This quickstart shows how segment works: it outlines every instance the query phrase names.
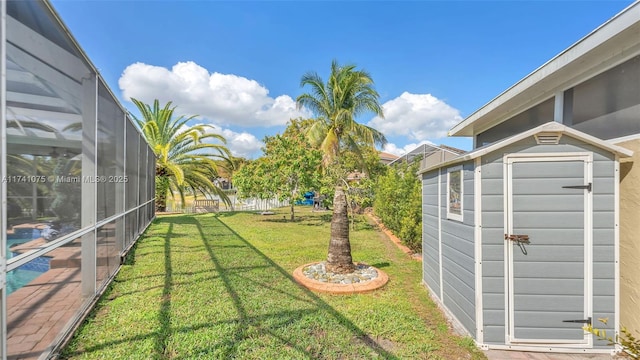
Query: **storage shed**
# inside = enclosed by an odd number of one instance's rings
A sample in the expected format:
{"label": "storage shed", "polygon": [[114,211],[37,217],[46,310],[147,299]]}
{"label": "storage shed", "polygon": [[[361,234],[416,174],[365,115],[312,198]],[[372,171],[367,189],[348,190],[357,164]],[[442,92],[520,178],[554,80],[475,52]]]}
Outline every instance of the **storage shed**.
{"label": "storage shed", "polygon": [[[612,352],[613,348],[581,329],[588,322],[615,333],[619,314],[619,212],[619,159],[631,156],[633,152],[556,122],[549,122],[472,151],[457,158],[421,171],[423,187],[423,281],[459,329],[472,337],[484,348],[579,352]],[[607,325],[597,323],[597,318],[610,318]]]}

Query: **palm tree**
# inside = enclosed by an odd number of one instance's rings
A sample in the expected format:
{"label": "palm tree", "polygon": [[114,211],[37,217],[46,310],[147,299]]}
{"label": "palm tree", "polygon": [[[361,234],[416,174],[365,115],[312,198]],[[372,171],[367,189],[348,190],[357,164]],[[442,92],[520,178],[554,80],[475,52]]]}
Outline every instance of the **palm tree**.
{"label": "palm tree", "polygon": [[372,79],[369,73],[363,70],[357,70],[355,65],[340,65],[334,60],[331,66],[331,73],[326,84],[316,72],[309,72],[301,78],[301,87],[309,86],[310,91],[297,97],[297,108],[307,107],[317,116],[306,133],[312,143],[319,147],[323,154],[323,166],[326,175],[332,173],[336,180],[331,227],[331,236],[327,260],[327,270],[344,274],[354,270],[349,239],[349,226],[346,195],[343,186],[346,171],[341,160],[344,153],[351,152],[361,157],[363,148],[370,148],[387,143],[384,135],[378,131],[355,121],[356,117],[369,112],[383,118],[383,112],[378,100],[379,95],[374,88]]}
{"label": "palm tree", "polygon": [[[218,195],[225,203],[229,204],[229,199],[222,190],[214,184],[213,180],[218,177],[218,166],[216,160],[228,160],[230,153],[225,145],[226,141],[222,136],[208,131],[214,126],[201,124],[188,127],[187,123],[198,115],[188,117],[182,116],[174,117],[175,107],[171,107],[171,101],[161,108],[157,99],[151,106],[133,98],[130,100],[135,104],[142,115],[142,119],[138,119],[135,115],[131,114],[156,156],[156,211],[166,211],[167,192],[179,194],[183,205],[185,201],[185,190],[195,195]],[[222,144],[210,142],[211,140],[223,143]]]}

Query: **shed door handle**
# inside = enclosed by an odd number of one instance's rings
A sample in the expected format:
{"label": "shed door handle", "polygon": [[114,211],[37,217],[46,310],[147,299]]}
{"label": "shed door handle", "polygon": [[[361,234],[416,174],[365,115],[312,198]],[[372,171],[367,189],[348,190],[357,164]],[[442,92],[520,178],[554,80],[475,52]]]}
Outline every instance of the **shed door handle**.
{"label": "shed door handle", "polygon": [[563,320],[563,322],[568,323],[582,323],[590,325],[592,324],[592,319],[593,318],[589,317],[586,319],[568,320]]}
{"label": "shed door handle", "polygon": [[590,193],[592,190],[592,183],[588,183],[587,185],[578,185],[566,186],[562,186],[562,188],[571,189],[585,189],[589,191]]}

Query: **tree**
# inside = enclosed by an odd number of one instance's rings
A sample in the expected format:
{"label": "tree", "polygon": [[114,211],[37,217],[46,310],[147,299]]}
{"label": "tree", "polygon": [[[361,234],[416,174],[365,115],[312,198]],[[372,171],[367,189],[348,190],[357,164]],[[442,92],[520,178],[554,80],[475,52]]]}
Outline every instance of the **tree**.
{"label": "tree", "polygon": [[295,200],[300,199],[302,194],[312,188],[316,187],[318,180],[317,176],[321,161],[321,155],[319,151],[312,148],[304,136],[300,134],[298,125],[293,119],[289,128],[289,132],[285,131],[285,135],[277,135],[265,138],[265,145],[264,150],[266,159],[269,159],[268,164],[272,167],[270,173],[270,180],[275,188],[280,200],[287,200],[290,204],[290,217],[293,222],[295,216],[294,211],[294,206]]}
{"label": "tree", "polygon": [[290,220],[295,220],[295,201],[301,198],[301,194],[312,188],[316,188],[318,184],[318,171],[322,157],[319,151],[311,147],[302,133],[305,120],[298,119],[290,121],[284,134],[265,137],[262,157],[236,174],[236,184],[244,195],[250,194],[254,196],[262,197],[276,196],[281,200],[287,200],[290,205]]}
{"label": "tree", "polygon": [[335,184],[334,204],[331,226],[331,236],[327,259],[327,270],[344,274],[354,270],[349,239],[349,226],[346,195],[343,186],[347,171],[342,161],[344,154],[348,152],[361,156],[363,148],[373,148],[376,144],[383,145],[386,141],[384,135],[375,129],[356,122],[355,118],[368,112],[383,117],[383,112],[378,100],[379,96],[373,85],[373,81],[369,73],[363,70],[357,70],[355,65],[340,65],[334,60],[331,66],[331,71],[326,84],[316,72],[309,72],[301,78],[301,87],[309,86],[310,92],[299,95],[296,100],[298,108],[307,107],[317,116],[307,131],[307,135],[311,143],[319,147],[323,155],[322,161],[325,174],[334,178]]}
{"label": "tree", "polygon": [[234,184],[237,189],[237,193],[238,197],[243,198],[256,197],[260,199],[267,199],[275,197],[275,190],[269,177],[270,177],[269,169],[272,167],[268,165],[268,159],[261,157],[259,159],[245,162],[241,168],[234,174]]}
{"label": "tree", "polygon": [[218,195],[225,203],[229,204],[229,200],[225,193],[219,187],[214,184],[213,179],[217,178],[217,165],[216,160],[225,160],[231,155],[225,145],[226,141],[221,135],[212,133],[213,126],[202,124],[191,126],[186,124],[198,115],[188,117],[182,116],[174,117],[175,107],[171,107],[171,101],[161,108],[158,100],[154,100],[153,107],[136,99],[131,99],[142,115],[142,119],[138,119],[135,115],[131,114],[156,156],[156,211],[166,211],[166,197],[168,192],[179,194],[183,204],[185,191],[189,191],[195,195]]}

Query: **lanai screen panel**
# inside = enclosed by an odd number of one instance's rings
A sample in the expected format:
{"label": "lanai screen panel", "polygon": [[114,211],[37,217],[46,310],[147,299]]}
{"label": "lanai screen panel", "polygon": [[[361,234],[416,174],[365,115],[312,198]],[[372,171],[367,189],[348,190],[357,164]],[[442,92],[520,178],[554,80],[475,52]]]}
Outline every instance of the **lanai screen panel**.
{"label": "lanai screen panel", "polygon": [[554,120],[554,98],[551,98],[529,109],[524,111],[501,123],[477,135],[476,143],[476,147],[480,147],[504,139],[508,137],[536,127],[543,124]]}
{"label": "lanai screen panel", "polygon": [[124,113],[101,80],[98,85],[98,115],[97,146],[98,164],[97,175],[102,181],[97,181],[97,196],[98,220],[106,219],[124,210],[124,188],[128,180],[124,175],[124,124],[125,118]]}
{"label": "lanai screen panel", "polygon": [[89,112],[95,99],[95,83],[93,71],[80,55],[65,39],[63,30],[48,15],[40,2],[7,2],[7,43],[6,48],[7,76],[6,85],[7,168],[9,179],[14,180],[7,183],[8,216],[12,226],[33,222],[36,218],[57,217],[61,220],[66,232],[79,229],[82,219],[81,204],[83,200],[82,177],[82,168],[83,155],[91,157],[95,154],[83,153],[82,143],[83,129],[87,123],[95,121],[94,115]]}
{"label": "lanai screen panel", "polygon": [[[7,317],[0,319],[8,356],[17,358],[38,356],[51,350],[52,340],[73,326],[77,317],[93,300],[117,269],[125,238],[129,245],[153,217],[153,212],[137,219],[139,173],[147,173],[146,181],[154,181],[148,146],[144,151],[145,160],[140,169],[136,158],[142,141],[133,124],[127,125],[135,138],[129,166],[125,169],[124,112],[46,1],[3,1],[2,29],[6,29],[6,46],[2,47],[6,73],[6,97],[3,102],[1,130],[6,134],[6,152],[0,154],[7,166],[2,178],[7,179],[0,192],[7,205],[0,211],[8,220],[1,228],[3,240],[1,255],[7,259],[6,286],[3,290]],[[125,207],[126,171],[135,176],[131,207]],[[131,209],[133,232],[125,235],[124,222],[126,209]],[[148,201],[153,192],[144,192],[141,200]],[[38,336],[27,336],[33,329],[38,329]],[[152,189],[154,185],[144,184],[144,188]]]}
{"label": "lanai screen panel", "polygon": [[640,55],[639,55],[566,91],[564,95],[564,122],[574,128],[602,139],[609,139],[633,135],[640,133]]}

